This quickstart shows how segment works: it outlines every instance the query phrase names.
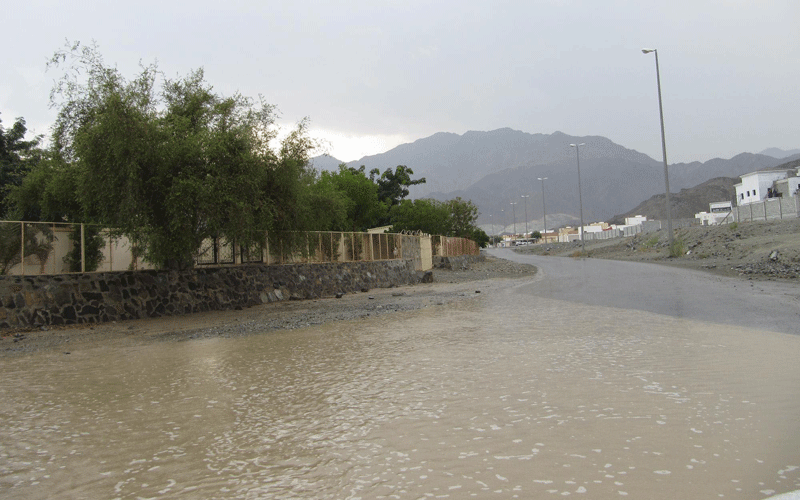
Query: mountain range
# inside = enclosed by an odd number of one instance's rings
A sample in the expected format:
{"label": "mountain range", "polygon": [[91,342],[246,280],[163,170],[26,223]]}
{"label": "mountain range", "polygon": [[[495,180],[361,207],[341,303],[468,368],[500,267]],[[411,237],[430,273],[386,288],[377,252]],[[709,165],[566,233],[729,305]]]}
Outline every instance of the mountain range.
{"label": "mountain range", "polygon": [[[497,232],[501,226],[509,230],[516,225],[517,232],[528,220],[529,230],[542,229],[546,209],[548,229],[575,222],[579,217],[582,204],[584,223],[605,220],[630,211],[653,196],[665,193],[663,162],[599,136],[573,136],[560,132],[549,134],[532,134],[504,128],[485,132],[472,131],[461,135],[443,132],[396,147],[384,153],[349,162],[348,166],[384,169],[404,165],[414,170],[413,178],[426,177],[426,183],[411,188],[411,198],[425,197],[444,200],[459,196],[476,204],[480,213],[478,224],[491,232]],[[769,169],[800,157],[800,150],[783,151],[773,147],[758,154],[742,153],[730,159],[714,159],[704,162],[669,164],[670,191],[676,193],[719,177],[733,178],[738,183],[738,176],[752,171]],[[333,170],[342,162],[331,157],[313,158],[314,168]],[[578,193],[578,155],[579,153],[581,197]],[[578,153],[569,144],[580,144]]]}

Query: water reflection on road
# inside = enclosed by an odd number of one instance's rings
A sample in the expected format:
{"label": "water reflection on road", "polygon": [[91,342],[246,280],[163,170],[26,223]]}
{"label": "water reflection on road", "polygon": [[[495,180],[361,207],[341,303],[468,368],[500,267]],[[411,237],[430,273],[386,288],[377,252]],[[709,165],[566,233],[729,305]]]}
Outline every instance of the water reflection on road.
{"label": "water reflection on road", "polygon": [[510,281],[508,287],[456,305],[247,338],[192,341],[116,351],[106,349],[8,359],[0,369],[0,492],[4,498],[537,498],[572,495],[587,498],[759,498],[800,488],[800,337],[536,297],[530,291],[534,281]]}

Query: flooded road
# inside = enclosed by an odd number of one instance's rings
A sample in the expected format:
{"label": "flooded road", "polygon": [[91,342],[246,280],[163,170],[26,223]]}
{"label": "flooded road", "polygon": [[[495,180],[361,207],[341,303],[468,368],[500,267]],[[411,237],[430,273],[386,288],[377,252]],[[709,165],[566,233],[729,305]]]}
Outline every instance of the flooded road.
{"label": "flooded road", "polygon": [[800,336],[579,300],[557,293],[558,283],[545,267],[537,278],[507,281],[508,286],[453,305],[244,338],[198,340],[124,349],[97,348],[71,354],[40,354],[3,360],[0,375],[0,497],[9,499],[68,498],[374,499],[461,498],[716,498],[757,499],[800,488]]}

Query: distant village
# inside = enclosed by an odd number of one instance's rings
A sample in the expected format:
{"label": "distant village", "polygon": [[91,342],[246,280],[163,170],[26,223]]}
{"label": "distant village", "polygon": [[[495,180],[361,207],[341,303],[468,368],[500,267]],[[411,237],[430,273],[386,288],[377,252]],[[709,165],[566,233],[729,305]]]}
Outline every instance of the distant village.
{"label": "distant village", "polygon": [[[735,201],[714,201],[709,203],[709,210],[697,213],[693,219],[676,219],[672,221],[673,228],[701,225],[714,225],[745,221],[770,220],[800,217],[800,197],[797,192],[800,187],[800,167],[789,169],[776,169],[756,171],[739,176],[742,181],[735,185]],[[626,217],[624,224],[610,224],[606,222],[596,222],[580,227],[567,226],[547,231],[534,231],[515,234],[503,232],[497,246],[513,246],[534,244],[567,243],[580,240],[600,240],[623,237],[660,230],[664,221],[658,220],[647,220],[647,216],[637,215],[632,217]]]}

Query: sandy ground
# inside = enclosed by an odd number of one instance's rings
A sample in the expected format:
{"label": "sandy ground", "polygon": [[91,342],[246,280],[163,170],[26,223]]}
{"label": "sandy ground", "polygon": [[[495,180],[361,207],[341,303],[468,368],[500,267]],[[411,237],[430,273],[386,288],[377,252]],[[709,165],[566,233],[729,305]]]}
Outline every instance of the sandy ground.
{"label": "sandy ground", "polygon": [[372,290],[363,293],[347,294],[339,299],[331,298],[303,301],[288,301],[262,305],[239,311],[219,311],[177,316],[85,325],[77,325],[21,331],[0,331],[0,357],[19,356],[38,352],[71,353],[80,349],[90,349],[96,347],[124,347],[162,341],[185,341],[198,338],[225,337],[260,334],[272,331],[307,327],[333,321],[354,319],[431,307],[438,307],[457,301],[470,299],[499,288],[505,280],[533,276],[537,269],[530,265],[514,263],[488,256],[485,261],[471,264],[466,268],[450,270],[434,269],[434,283]]}
{"label": "sandy ground", "polygon": [[[586,257],[595,258],[648,262],[701,270],[720,275],[757,280],[797,280],[800,276],[800,219],[790,219],[780,221],[752,222],[714,226],[702,226],[675,230],[674,238],[682,247],[679,257],[670,257],[667,231],[662,231],[623,238],[586,243]],[[535,245],[515,248],[516,252],[575,257],[582,255],[580,241],[567,244]]]}

